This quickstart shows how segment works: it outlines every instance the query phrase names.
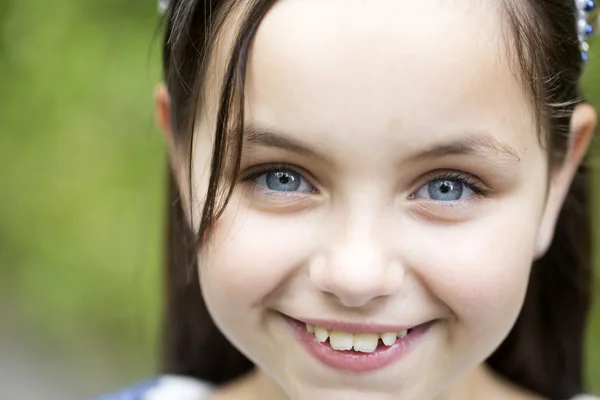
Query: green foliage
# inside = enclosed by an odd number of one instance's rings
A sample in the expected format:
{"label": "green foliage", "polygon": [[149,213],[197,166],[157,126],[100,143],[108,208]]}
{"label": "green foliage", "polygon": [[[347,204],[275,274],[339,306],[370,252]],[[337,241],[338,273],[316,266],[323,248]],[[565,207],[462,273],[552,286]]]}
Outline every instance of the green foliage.
{"label": "green foliage", "polygon": [[161,255],[161,214],[165,157],[161,137],[154,128],[153,105],[153,86],[159,80],[158,41],[153,42],[158,24],[155,4],[151,1],[78,1],[46,2],[21,0],[2,4],[0,32],[0,72],[3,77],[0,117],[0,168],[2,172],[2,195],[0,199],[0,284],[13,314],[18,315],[17,332],[34,332],[35,339],[68,356],[102,360],[122,381],[153,372],[160,301],[159,263]]}
{"label": "green foliage", "polygon": [[[587,381],[592,392],[596,394],[600,393],[600,254],[597,250],[595,256],[596,261],[595,266],[596,273],[595,286],[596,293],[590,326],[588,333],[587,358]],[[587,100],[595,106],[597,110],[600,110],[600,41],[596,40],[592,45],[591,55],[592,59],[583,78],[583,87]],[[598,131],[597,131],[592,153],[589,159],[589,164],[594,170],[594,189],[593,194],[594,214],[594,220],[599,222],[600,218],[599,196],[600,192],[600,175],[597,170],[600,166],[598,162]],[[600,249],[600,237],[597,233],[598,229],[596,226],[594,238],[594,249]]]}

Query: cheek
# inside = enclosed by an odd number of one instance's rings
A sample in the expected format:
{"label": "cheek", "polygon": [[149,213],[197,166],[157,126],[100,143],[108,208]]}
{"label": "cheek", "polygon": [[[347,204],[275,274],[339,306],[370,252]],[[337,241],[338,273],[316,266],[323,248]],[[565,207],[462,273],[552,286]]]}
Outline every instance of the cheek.
{"label": "cheek", "polygon": [[416,236],[425,238],[420,246],[421,250],[415,259],[416,270],[430,291],[453,311],[460,323],[479,333],[510,328],[518,314],[524,298],[533,257],[533,253],[538,221],[538,217],[534,214],[516,213],[514,209],[505,212],[497,211],[484,219],[446,228],[421,228],[428,231]]}
{"label": "cheek", "polygon": [[300,218],[249,211],[239,200],[234,199],[227,208],[204,247],[200,267],[201,283],[207,302],[224,301],[236,309],[243,310],[263,305],[273,293],[283,288],[287,280],[299,271],[312,245],[311,223]]}

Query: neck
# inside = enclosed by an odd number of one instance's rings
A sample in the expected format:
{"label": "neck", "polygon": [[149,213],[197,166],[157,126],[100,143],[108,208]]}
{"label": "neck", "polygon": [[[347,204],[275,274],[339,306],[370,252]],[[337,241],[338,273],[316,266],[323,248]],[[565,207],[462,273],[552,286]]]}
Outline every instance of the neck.
{"label": "neck", "polygon": [[[491,400],[496,399],[496,392],[503,392],[501,383],[492,372],[485,364],[481,364],[463,376],[451,386],[436,397],[435,400],[456,400],[463,399],[474,400],[483,398]],[[503,397],[509,399],[512,397]]]}

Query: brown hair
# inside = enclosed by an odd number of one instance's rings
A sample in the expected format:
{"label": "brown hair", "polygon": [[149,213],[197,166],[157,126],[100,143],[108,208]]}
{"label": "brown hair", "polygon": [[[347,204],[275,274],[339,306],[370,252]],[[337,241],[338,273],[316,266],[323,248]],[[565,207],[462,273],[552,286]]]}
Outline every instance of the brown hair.
{"label": "brown hair", "polygon": [[[166,280],[166,302],[164,322],[164,365],[166,372],[188,375],[218,384],[232,380],[253,368],[253,364],[226,340],[214,323],[205,306],[198,282],[196,258],[200,237],[204,236],[222,211],[233,189],[233,183],[237,178],[241,149],[243,111],[243,91],[247,59],[252,40],[262,19],[275,0],[247,0],[223,79],[210,170],[210,179],[198,232],[191,231],[180,201],[180,195],[172,173],[168,174]],[[588,171],[583,165],[577,173],[558,220],[554,239],[548,252],[533,265],[525,302],[519,317],[507,338],[488,360],[489,366],[515,383],[551,399],[566,399],[582,391],[583,342],[591,295],[591,240]],[[551,165],[560,163],[567,147],[570,121],[574,106],[581,101],[578,89],[582,66],[576,30],[574,0],[505,0],[502,10],[507,23],[507,47],[513,54],[511,62],[529,94]],[[163,53],[164,76],[172,102],[172,128],[178,145],[191,151],[192,134],[201,105],[211,48],[219,30],[236,5],[236,0],[172,0],[168,11]],[[226,176],[226,171],[235,176]]]}

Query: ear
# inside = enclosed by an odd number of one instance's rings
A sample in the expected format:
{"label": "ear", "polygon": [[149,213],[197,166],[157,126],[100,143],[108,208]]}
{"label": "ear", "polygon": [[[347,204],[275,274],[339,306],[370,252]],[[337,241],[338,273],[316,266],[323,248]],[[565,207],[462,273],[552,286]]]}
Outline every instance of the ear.
{"label": "ear", "polygon": [[570,134],[567,153],[565,158],[561,165],[551,169],[550,180],[546,205],[538,233],[536,253],[536,258],[542,257],[548,250],[552,242],[557,221],[564,202],[574,177],[578,168],[583,161],[590,145],[597,123],[597,117],[595,109],[587,104],[581,104],[576,107],[572,115],[570,127]]}
{"label": "ear", "polygon": [[182,179],[183,158],[180,150],[176,144],[175,136],[171,118],[172,114],[172,106],[171,99],[165,84],[161,83],[155,88],[155,109],[156,121],[158,126],[162,132],[168,148],[171,166],[176,173],[178,179]]}
{"label": "ear", "polygon": [[171,121],[171,100],[166,85],[162,83],[156,86],[155,91],[155,111],[156,121],[158,126],[164,135],[170,149],[174,143],[173,131]]}
{"label": "ear", "polygon": [[[171,119],[172,113],[172,106],[171,99],[165,84],[162,83],[156,86],[155,93],[155,109],[156,123],[162,132],[167,145],[169,156],[169,162],[180,190],[180,194],[184,203],[187,204],[189,199],[187,187],[184,183],[188,181],[186,179],[185,158],[176,144],[173,127]],[[187,210],[187,205],[185,209]]]}

